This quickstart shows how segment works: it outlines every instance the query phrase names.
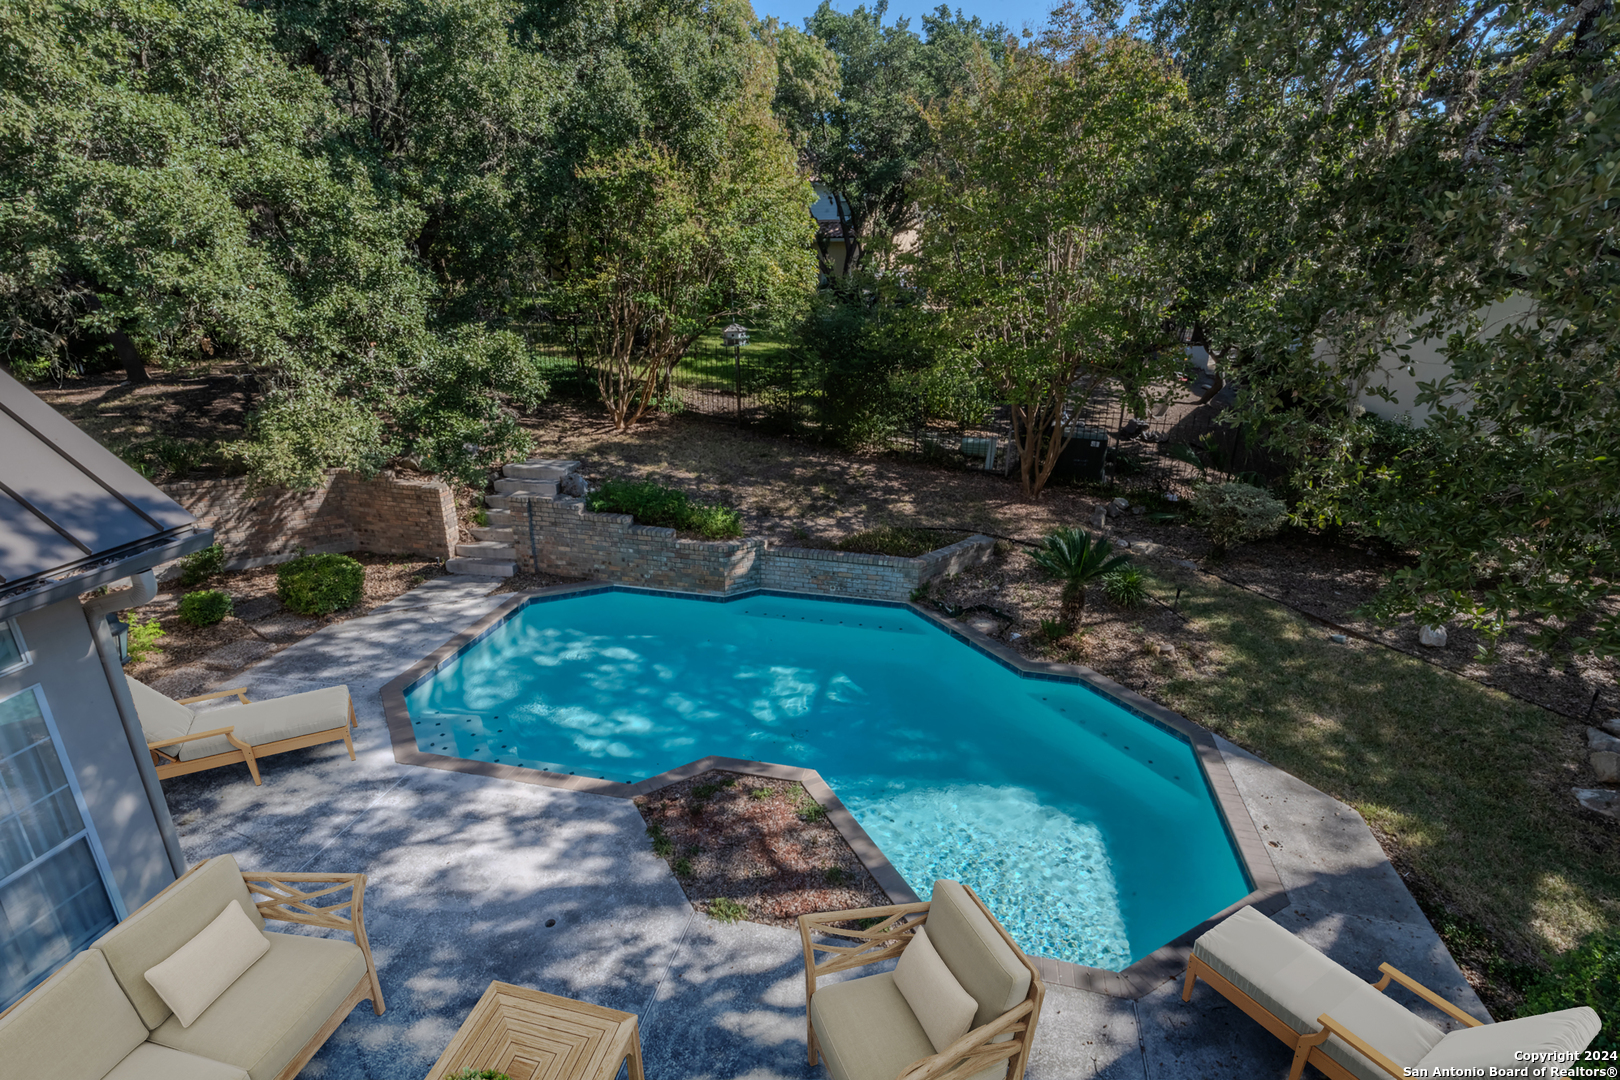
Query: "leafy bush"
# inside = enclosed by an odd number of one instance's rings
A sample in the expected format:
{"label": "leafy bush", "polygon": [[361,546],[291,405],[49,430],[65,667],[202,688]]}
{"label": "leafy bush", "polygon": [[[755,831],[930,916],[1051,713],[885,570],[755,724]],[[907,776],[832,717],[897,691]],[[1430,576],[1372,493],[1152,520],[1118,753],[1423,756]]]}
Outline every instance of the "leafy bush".
{"label": "leafy bush", "polygon": [[1620,929],[1595,934],[1554,961],[1550,971],[1526,992],[1521,1016],[1535,1015],[1568,1008],[1590,1006],[1603,1018],[1604,1027],[1589,1049],[1608,1051],[1620,1050]]}
{"label": "leafy bush", "polygon": [[1145,602],[1147,598],[1146,580],[1140,571],[1133,566],[1124,566],[1101,578],[1104,595],[1113,603],[1124,608],[1134,608]]}
{"label": "leafy bush", "polygon": [[1193,511],[1201,517],[1217,551],[1226,551],[1242,543],[1274,535],[1288,519],[1288,507],[1262,489],[1244,483],[1234,482],[1204,485],[1198,489],[1192,501]]}
{"label": "leafy bush", "polygon": [[352,607],[361,598],[364,581],[364,568],[359,562],[345,555],[330,553],[303,556],[281,565],[277,573],[277,593],[283,604],[293,611],[310,615],[321,615]]}
{"label": "leafy bush", "polygon": [[186,556],[182,559],[180,581],[183,586],[188,587],[201,583],[211,577],[223,572],[225,559],[224,548],[217,543],[209,547]]}
{"label": "leafy bush", "polygon": [[906,557],[917,557],[967,538],[971,534],[893,526],[886,526],[850,535],[833,545],[839,551]]}
{"label": "leafy bush", "polygon": [[197,627],[204,627],[216,624],[232,612],[234,601],[229,594],[221,590],[199,590],[183,596],[178,608],[178,617],[184,622]]}
{"label": "leafy bush", "polygon": [[144,618],[132,613],[128,620],[130,628],[128,634],[127,650],[130,660],[137,663],[145,661],[150,655],[161,652],[156,647],[156,643],[166,636],[157,619],[150,616]]}
{"label": "leafy bush", "polygon": [[641,524],[673,528],[698,534],[707,539],[728,539],[742,536],[741,516],[736,510],[718,505],[693,502],[685,493],[651,481],[609,481],[587,496],[587,508],[593,512],[630,513]]}

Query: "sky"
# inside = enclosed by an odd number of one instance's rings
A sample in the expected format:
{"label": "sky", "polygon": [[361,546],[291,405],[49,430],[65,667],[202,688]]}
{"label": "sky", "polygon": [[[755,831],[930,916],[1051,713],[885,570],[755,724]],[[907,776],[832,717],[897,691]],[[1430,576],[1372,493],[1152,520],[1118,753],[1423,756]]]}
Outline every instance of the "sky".
{"label": "sky", "polygon": [[[1047,14],[1058,0],[948,0],[953,11],[959,8],[966,17],[978,16],[987,23],[1003,22],[1010,30],[1017,31],[1027,23],[1036,27],[1044,24]],[[754,11],[758,17],[775,16],[782,22],[802,29],[804,20],[816,10],[821,0],[753,0]],[[920,16],[937,8],[943,0],[891,0],[885,23],[892,23],[897,16],[908,16],[914,29],[921,31]],[[833,8],[846,13],[860,5],[861,0],[833,0]],[[874,5],[867,0],[868,8]]]}

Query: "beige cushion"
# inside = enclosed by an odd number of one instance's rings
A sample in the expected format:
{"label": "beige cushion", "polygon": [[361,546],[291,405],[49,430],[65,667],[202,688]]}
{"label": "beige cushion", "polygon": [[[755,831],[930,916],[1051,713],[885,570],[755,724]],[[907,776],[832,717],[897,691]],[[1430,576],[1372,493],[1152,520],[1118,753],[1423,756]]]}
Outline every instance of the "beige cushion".
{"label": "beige cushion", "polygon": [[[1538,1059],[1554,1067],[1547,1075],[1560,1076],[1600,1032],[1602,1025],[1599,1015],[1588,1006],[1457,1030],[1444,1036],[1417,1064],[1430,1071],[1442,1067],[1487,1069],[1491,1066],[1522,1068],[1529,1059],[1514,1056],[1519,1053],[1551,1053],[1559,1055],[1559,1060]],[[1540,1061],[1531,1061],[1532,1069]]]}
{"label": "beige cushion", "polygon": [[[189,733],[196,714],[193,710],[161,694],[135,679],[126,677],[127,682],[146,741],[151,742],[183,736]],[[167,748],[170,753],[175,752],[173,747]]]}
{"label": "beige cushion", "polygon": [[231,901],[239,901],[254,926],[263,929],[263,920],[251,900],[234,857],[219,856],[197,868],[99,939],[94,945],[104,953],[114,976],[148,1028],[155,1028],[170,1018],[172,1011],[146,979],[145,973],[169,957],[211,923]]}
{"label": "beige cushion", "polygon": [[[1194,944],[1194,954],[1298,1033],[1310,1033],[1321,1030],[1317,1018],[1325,1012],[1400,1065],[1414,1065],[1441,1039],[1442,1032],[1253,909],[1243,908],[1200,937]],[[1387,1080],[1387,1073],[1336,1037],[1324,1044],[1323,1051],[1362,1080]]]}
{"label": "beige cushion", "polygon": [[239,977],[269,950],[267,936],[253,924],[238,901],[232,901],[207,927],[168,958],[145,973],[145,978],[170,1008],[183,1027],[188,1027]]}
{"label": "beige cushion", "polygon": [[366,974],[363,953],[350,941],[269,932],[270,950],[238,979],[188,1029],[173,1016],[149,1035],[152,1042],[246,1069],[252,1080],[271,1080],[321,1028]]}
{"label": "beige cushion", "polygon": [[137,1047],[106,1076],[103,1080],[249,1080],[248,1074],[240,1068],[146,1042]]}
{"label": "beige cushion", "polygon": [[933,946],[959,983],[979,1004],[971,1027],[978,1027],[995,1020],[1026,999],[1031,981],[1030,972],[965,888],[955,881],[941,879],[934,884],[926,925]]}
{"label": "beige cushion", "polygon": [[[927,1034],[906,1003],[890,971],[823,986],[810,999],[810,1018],[831,1080],[895,1080],[908,1065],[935,1053]],[[962,1080],[1005,1080],[1008,1066],[1004,1061]]]}
{"label": "beige cushion", "polygon": [[917,930],[912,941],[903,952],[893,973],[896,986],[927,1035],[935,1051],[941,1052],[969,1032],[978,1004],[960,985],[940,958],[930,942],[925,927]]}
{"label": "beige cushion", "polygon": [[75,956],[0,1019],[0,1072],[9,1078],[53,1078],[99,1080],[148,1037],[146,1028],[115,980],[102,953],[91,948]]}
{"label": "beige cushion", "polygon": [[[205,710],[197,713],[192,729],[200,732],[233,725],[235,737],[254,746],[349,725],[349,697],[346,686],[339,685],[283,697]],[[224,735],[183,744],[179,754],[180,760],[187,761],[234,750]]]}

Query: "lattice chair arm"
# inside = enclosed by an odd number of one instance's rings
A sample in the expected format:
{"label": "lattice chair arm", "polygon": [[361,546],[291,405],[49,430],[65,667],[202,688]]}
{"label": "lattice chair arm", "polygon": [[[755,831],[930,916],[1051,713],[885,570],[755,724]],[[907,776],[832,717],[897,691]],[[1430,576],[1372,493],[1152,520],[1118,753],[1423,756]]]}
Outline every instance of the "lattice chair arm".
{"label": "lattice chair arm", "polygon": [[[926,921],[929,903],[923,902],[800,915],[798,920],[804,952],[808,987],[813,994],[815,979],[819,976],[858,967],[896,957],[911,941],[916,929]],[[856,941],[854,945],[837,945],[815,942],[812,937],[816,932]],[[875,925],[863,930],[840,927],[838,923],[873,918],[881,920]],[[818,964],[813,956],[817,952],[833,954]]]}
{"label": "lattice chair arm", "polygon": [[178,704],[186,705],[198,702],[233,696],[237,696],[242,704],[252,703],[246,695],[246,687],[239,687],[176,700]]}
{"label": "lattice chair arm", "polygon": [[[250,893],[256,897],[256,906],[263,918],[350,932],[363,954],[372,986],[374,1010],[379,1016],[385,1011],[382,994],[364,923],[363,901],[367,879],[365,874],[275,873],[243,872],[242,878]],[[352,890],[347,900],[327,905],[315,905],[312,901],[342,893],[345,889]],[[338,914],[348,908],[349,915]],[[311,885],[328,887],[310,889]]]}
{"label": "lattice chair arm", "polygon": [[[1023,1041],[1016,1037],[1028,1030],[1027,1018],[1035,1008],[1034,1002],[1026,1000],[997,1019],[971,1031],[939,1053],[913,1063],[900,1073],[898,1080],[952,1080],[973,1075],[994,1064],[1016,1057],[1023,1050]],[[1014,1035],[1006,1042],[991,1042],[1001,1035]]]}
{"label": "lattice chair arm", "polygon": [[1380,965],[1380,970],[1385,976],[1374,985],[1374,989],[1381,991],[1385,990],[1392,979],[1466,1026],[1482,1026],[1482,1022],[1404,973],[1385,962]]}

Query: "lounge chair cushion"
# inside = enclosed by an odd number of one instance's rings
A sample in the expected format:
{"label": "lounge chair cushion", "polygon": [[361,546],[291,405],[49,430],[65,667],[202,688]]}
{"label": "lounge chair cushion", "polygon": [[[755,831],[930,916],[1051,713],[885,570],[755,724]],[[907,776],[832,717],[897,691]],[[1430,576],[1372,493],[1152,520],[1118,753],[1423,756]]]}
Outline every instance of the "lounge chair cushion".
{"label": "lounge chair cushion", "polygon": [[926,927],[919,927],[901,956],[894,971],[895,984],[926,1033],[935,1051],[941,1052],[969,1032],[978,1003],[964,990],[938,955],[929,940]]}
{"label": "lounge chair cushion", "polygon": [[256,928],[263,929],[263,919],[251,899],[235,859],[229,855],[214,857],[163,892],[161,902],[148,903],[93,944],[104,953],[114,977],[148,1029],[156,1028],[172,1017],[172,1011],[146,979],[145,974],[194,938],[233,901],[239,901]]}
{"label": "lounge chair cushion", "polygon": [[[891,971],[826,985],[811,996],[810,1017],[831,1080],[895,1080],[907,1066],[936,1053],[928,1036],[901,994]],[[1007,1062],[982,1070],[963,1080],[1006,1080]]]}
{"label": "lounge chair cushion", "polygon": [[[196,715],[193,710],[152,689],[136,679],[125,677],[136,708],[138,718],[147,742],[153,742],[184,736],[191,731]],[[176,753],[176,747],[163,748],[170,754]]]}
{"label": "lounge chair cushion", "polygon": [[247,1072],[237,1067],[146,1042],[137,1047],[102,1080],[250,1080]]}
{"label": "lounge chair cushion", "polygon": [[[235,737],[254,746],[348,726],[350,697],[346,686],[338,685],[283,697],[204,710],[197,713],[192,729],[200,732],[233,725]],[[183,762],[231,751],[233,747],[224,735],[182,744],[178,756]]]}
{"label": "lounge chair cushion", "polygon": [[1564,1075],[1562,1069],[1573,1063],[1573,1056],[1582,1052],[1601,1031],[1602,1023],[1598,1014],[1587,1006],[1457,1030],[1446,1034],[1417,1064],[1430,1070],[1442,1067],[1458,1068],[1523,1067],[1529,1059],[1514,1056],[1525,1052],[1558,1054],[1561,1060],[1546,1062],[1556,1070],[1547,1075]]}
{"label": "lounge chair cushion", "polygon": [[238,901],[232,901],[207,927],[163,962],[148,970],[145,977],[172,1010],[182,1026],[190,1026],[231,984],[268,951],[269,943],[265,934],[252,923]]}
{"label": "lounge chair cushion", "polygon": [[102,952],[89,948],[75,957],[34,990],[25,1007],[13,1009],[0,1021],[0,1072],[9,1077],[102,1078],[147,1038],[147,1029],[119,987]]}
{"label": "lounge chair cushion", "polygon": [[363,954],[353,942],[271,932],[269,951],[237,980],[188,1028],[172,1016],[149,1035],[154,1043],[243,1068],[253,1080],[271,1080],[322,1027],[367,973]]}
{"label": "lounge chair cushion", "polygon": [[997,1019],[1026,999],[1031,981],[1030,972],[963,886],[953,880],[941,879],[934,883],[926,924],[932,945],[960,984],[979,1004],[971,1027],[978,1027]]}
{"label": "lounge chair cushion", "polygon": [[[1194,954],[1295,1031],[1304,1034],[1321,1030],[1317,1018],[1325,1012],[1401,1066],[1414,1065],[1442,1038],[1442,1032],[1250,907],[1242,909],[1195,941]],[[1363,1080],[1388,1080],[1385,1071],[1335,1037],[1322,1046],[1324,1052]]]}

